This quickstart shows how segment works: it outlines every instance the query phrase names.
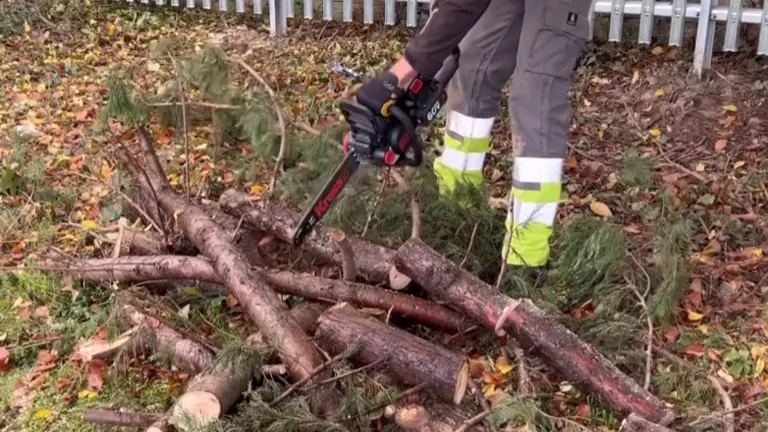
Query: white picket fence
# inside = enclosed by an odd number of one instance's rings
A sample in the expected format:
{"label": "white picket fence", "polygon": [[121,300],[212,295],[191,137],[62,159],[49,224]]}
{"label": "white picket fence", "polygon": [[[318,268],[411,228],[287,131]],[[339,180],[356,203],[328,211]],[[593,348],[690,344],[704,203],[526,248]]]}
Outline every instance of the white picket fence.
{"label": "white picket fence", "polygon": [[[625,17],[639,17],[638,44],[650,45],[654,23],[658,17],[669,18],[669,34],[667,42],[669,46],[683,46],[684,40],[685,22],[697,22],[693,63],[692,67],[697,76],[702,76],[710,67],[715,44],[715,31],[717,23],[726,23],[722,51],[733,52],[747,48],[756,50],[757,55],[768,55],[768,0],[764,0],[763,9],[744,7],[744,0],[699,0],[698,4],[683,0],[674,0],[670,2],[659,2],[652,0],[594,0],[589,23],[594,24],[594,14],[610,14],[609,41],[621,43]],[[262,0],[234,0],[234,13],[245,13],[248,6],[257,16],[268,12],[272,36],[280,36],[286,33],[288,18],[296,18],[295,11],[296,0],[266,0],[267,4]],[[374,24],[374,1],[384,2],[384,25],[395,25],[397,21],[396,12],[396,2],[406,3],[405,25],[409,27],[417,27],[419,4],[429,5],[430,0],[362,0],[364,24]],[[739,47],[741,27],[745,25],[760,25],[757,47]],[[342,0],[342,22],[352,22],[355,0]],[[329,21],[334,19],[334,0],[320,0],[322,4],[322,20]],[[303,19],[315,19],[315,0],[303,0]],[[207,10],[212,10],[212,0],[185,0],[187,8],[201,7]],[[218,0],[217,11],[230,12],[230,0]],[[157,5],[165,5],[167,0],[126,0],[130,3],[137,1],[146,4],[153,2]],[[170,6],[179,7],[181,0],[170,0]],[[729,2],[728,6],[719,4]],[[594,36],[594,29],[589,32]]]}

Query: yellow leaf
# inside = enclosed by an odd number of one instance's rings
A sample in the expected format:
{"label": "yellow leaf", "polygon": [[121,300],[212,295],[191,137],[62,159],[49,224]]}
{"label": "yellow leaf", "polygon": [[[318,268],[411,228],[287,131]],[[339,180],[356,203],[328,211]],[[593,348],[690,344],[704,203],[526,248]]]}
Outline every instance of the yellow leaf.
{"label": "yellow leaf", "polygon": [[491,384],[485,383],[483,385],[483,394],[485,398],[487,398],[492,395],[495,391],[496,389],[494,384],[490,383]]}
{"label": "yellow leaf", "polygon": [[698,165],[697,163],[696,170],[697,172],[701,172],[705,171],[705,165],[703,163],[699,163]]}
{"label": "yellow leaf", "polygon": [[511,366],[502,355],[496,360],[495,365],[496,368],[500,373],[505,374],[509,373],[514,368],[512,364]]}
{"label": "yellow leaf", "polygon": [[31,27],[25,19],[24,24],[24,29],[25,33],[29,33],[31,31]]}
{"label": "yellow leaf", "polygon": [[609,207],[605,204],[598,201],[594,201],[590,204],[590,208],[592,212],[600,216],[611,217],[612,213]]}
{"label": "yellow leaf", "polygon": [[736,161],[738,162],[734,163],[733,168],[736,169],[741,167],[745,165],[745,161]]}
{"label": "yellow leaf", "polygon": [[652,49],[651,53],[656,56],[664,53],[664,47],[662,46],[657,46]]}
{"label": "yellow leaf", "polygon": [[649,131],[649,133],[650,135],[656,137],[660,135],[661,134],[661,130],[657,129],[653,129]]}
{"label": "yellow leaf", "polygon": [[36,87],[36,91],[39,93],[41,93],[45,92],[46,88],[45,84],[41,83]]}
{"label": "yellow leaf", "polygon": [[717,375],[730,384],[734,382],[734,378],[726,371],[722,369],[718,369]]}
{"label": "yellow leaf", "polygon": [[261,196],[262,193],[264,188],[262,185],[254,184],[256,185],[251,186],[250,190],[250,194],[257,197]]}
{"label": "yellow leaf", "polygon": [[95,230],[99,228],[99,224],[94,221],[90,220],[83,220],[81,224],[85,228],[89,230]]}
{"label": "yellow leaf", "polygon": [[758,376],[764,371],[765,367],[765,361],[762,357],[756,361],[755,370],[755,376]]}
{"label": "yellow leaf", "polygon": [[697,329],[703,334],[706,335],[708,334],[708,326],[705,324],[700,324]]}
{"label": "yellow leaf", "polygon": [[703,318],[703,314],[696,312],[692,311],[688,311],[688,320],[691,321],[699,321]]}
{"label": "yellow leaf", "polygon": [[664,90],[660,88],[661,89],[657,89],[654,94],[655,94],[656,97],[661,97],[665,95],[665,91]]}
{"label": "yellow leaf", "polygon": [[116,30],[116,26],[113,23],[109,22],[106,26],[106,30],[107,36],[109,36],[110,37],[114,35]]}
{"label": "yellow leaf", "polygon": [[78,393],[78,398],[81,399],[91,399],[96,398],[98,394],[95,391],[91,390],[83,390]]}
{"label": "yellow leaf", "polygon": [[762,357],[765,352],[767,347],[763,345],[755,345],[751,347],[751,356],[753,360],[757,360],[757,359]]}
{"label": "yellow leaf", "polygon": [[38,418],[45,419],[49,418],[53,416],[53,412],[49,410],[45,409],[41,409],[37,411],[36,411],[34,415],[34,416]]}
{"label": "yellow leaf", "polygon": [[726,110],[726,111],[735,112],[738,110],[736,106],[732,104],[730,105],[726,105],[722,107],[722,108]]}

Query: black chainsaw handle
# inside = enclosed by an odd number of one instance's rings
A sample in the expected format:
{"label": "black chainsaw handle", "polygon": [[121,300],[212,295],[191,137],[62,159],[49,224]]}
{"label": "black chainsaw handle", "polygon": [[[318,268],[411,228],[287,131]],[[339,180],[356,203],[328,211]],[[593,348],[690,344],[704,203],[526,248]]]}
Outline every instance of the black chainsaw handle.
{"label": "black chainsaw handle", "polygon": [[416,126],[411,119],[409,115],[405,113],[402,109],[395,105],[390,107],[390,113],[395,119],[399,121],[404,129],[404,133],[408,135],[410,141],[410,145],[413,151],[413,157],[406,154],[401,155],[402,165],[417,167],[421,165],[423,161],[423,146],[416,131]]}

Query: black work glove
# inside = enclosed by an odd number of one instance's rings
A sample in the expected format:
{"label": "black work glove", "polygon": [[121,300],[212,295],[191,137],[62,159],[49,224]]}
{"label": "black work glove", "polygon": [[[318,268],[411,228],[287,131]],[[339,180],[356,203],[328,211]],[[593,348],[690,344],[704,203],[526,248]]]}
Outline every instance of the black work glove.
{"label": "black work glove", "polygon": [[389,117],[388,109],[397,99],[404,92],[398,86],[398,78],[391,71],[387,70],[363,84],[356,94],[357,101],[371,110],[377,115],[384,117]]}

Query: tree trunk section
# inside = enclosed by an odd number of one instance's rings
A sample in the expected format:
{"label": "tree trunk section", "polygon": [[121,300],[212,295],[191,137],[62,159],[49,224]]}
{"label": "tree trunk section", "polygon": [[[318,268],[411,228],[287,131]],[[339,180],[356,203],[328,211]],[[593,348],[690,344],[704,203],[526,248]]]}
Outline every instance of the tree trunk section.
{"label": "tree trunk section", "polygon": [[409,239],[396,253],[394,261],[399,270],[421,285],[433,298],[453,304],[478,323],[494,329],[505,311],[507,315],[502,327],[528,349],[539,354],[549,366],[555,369],[570,381],[590,392],[597,393],[609,407],[624,416],[635,413],[656,423],[667,424],[673,420],[675,415],[672,409],[619,370],[592,346],[560,324],[548,317],[529,300],[522,300],[513,308],[514,301],[445,258],[418,239]]}
{"label": "tree trunk section", "polygon": [[[406,403],[389,406],[385,411],[385,415],[391,418],[399,427],[407,431],[420,432],[453,432],[463,426],[474,414],[470,413],[463,405],[458,406],[446,404],[438,401],[429,400],[422,405],[410,403]],[[478,426],[473,426],[466,431],[469,432],[477,432],[483,429]]]}
{"label": "tree trunk section", "polygon": [[[278,239],[292,244],[293,231],[300,218],[298,214],[288,209],[261,201],[257,203],[252,202],[246,194],[233,190],[227,190],[219,197],[219,204],[223,210],[237,217],[242,217],[249,225],[273,235]],[[385,247],[353,237],[349,237],[348,242],[355,255],[355,263],[359,274],[369,282],[375,284],[389,281],[390,273],[394,251]],[[301,247],[317,259],[343,267],[343,257],[329,230],[319,224],[305,239]]]}
{"label": "tree trunk section", "polygon": [[673,432],[671,429],[651,422],[633,413],[622,421],[619,432]]}
{"label": "tree trunk section", "polygon": [[465,357],[440,346],[419,338],[403,330],[389,326],[376,319],[366,315],[344,302],[331,308],[320,317],[320,322],[316,335],[327,350],[335,354],[340,353],[352,346],[357,348],[354,358],[360,363],[367,364],[379,361],[399,380],[405,385],[413,386],[425,383],[426,387],[441,399],[454,404],[460,403],[466,391],[468,375],[468,366]]}
{"label": "tree trunk section", "polygon": [[[248,315],[275,346],[295,381],[306,378],[313,369],[322,364],[321,358],[306,335],[291,316],[287,307],[276,294],[257,273],[249,268],[245,255],[232,243],[224,230],[207,216],[204,211],[188,202],[176,193],[167,181],[153,148],[149,135],[142,127],[137,132],[138,141],[144,153],[147,164],[146,169],[161,206],[166,214],[173,214],[179,227],[184,233],[206,257],[212,261],[214,269],[230,293],[236,298]],[[131,157],[125,153],[126,159]]]}

